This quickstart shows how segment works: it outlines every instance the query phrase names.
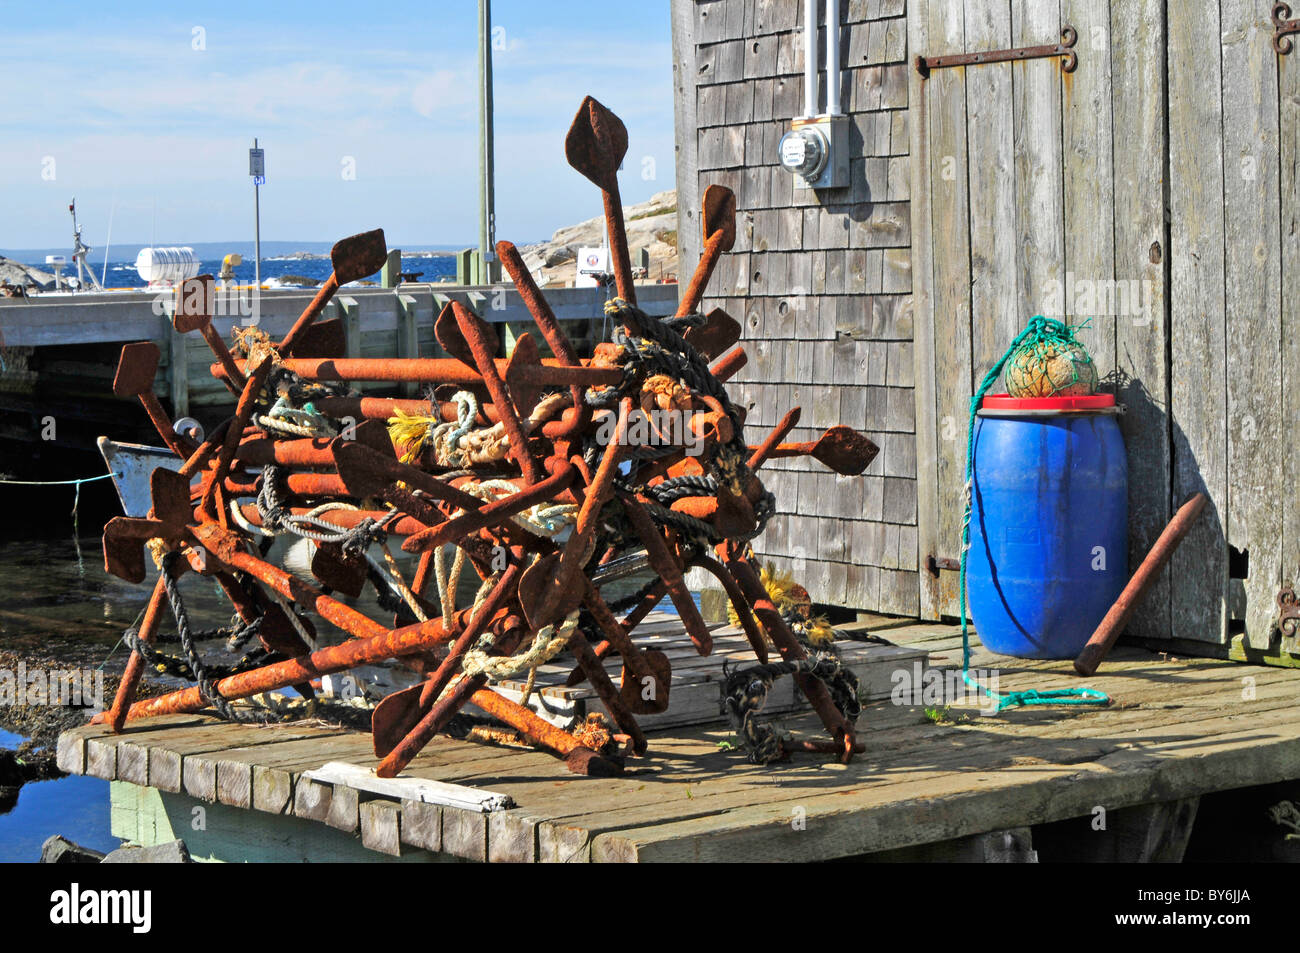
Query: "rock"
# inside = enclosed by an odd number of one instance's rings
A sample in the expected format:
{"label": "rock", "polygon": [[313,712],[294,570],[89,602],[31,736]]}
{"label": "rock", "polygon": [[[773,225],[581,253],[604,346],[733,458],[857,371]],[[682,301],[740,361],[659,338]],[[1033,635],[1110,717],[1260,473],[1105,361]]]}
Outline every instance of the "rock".
{"label": "rock", "polygon": [[0,815],[7,813],[15,807],[18,801],[20,787],[15,785],[0,785]]}
{"label": "rock", "polygon": [[25,782],[22,766],[13,750],[0,749],[0,786],[19,786]]}
{"label": "rock", "polygon": [[147,864],[166,863],[192,863],[186,844],[180,839],[167,843],[146,847],[131,845],[114,850],[104,857],[102,863],[143,863]]}
{"label": "rock", "polygon": [[[675,239],[677,224],[675,190],[668,190],[656,194],[644,203],[623,207],[629,250],[633,257],[633,268],[639,265],[637,253],[642,247],[648,251],[650,260],[648,278],[653,279],[675,275],[677,270],[677,251]],[[599,247],[605,242],[605,224],[603,216],[597,216],[580,223],[557,230],[549,241],[519,247],[528,269],[543,286],[571,285],[575,279],[577,249],[581,247]]]}
{"label": "rock", "polygon": [[549,249],[545,254],[543,261],[544,267],[555,267],[565,262],[573,260],[576,256],[576,249],[572,246],[568,245],[564,245],[556,248]]}
{"label": "rock", "polygon": [[25,265],[17,261],[0,256],[0,281],[6,281],[15,286],[32,286],[41,290],[48,290],[53,289],[54,275]]}
{"label": "rock", "polygon": [[60,835],[53,835],[45,841],[42,847],[40,863],[59,864],[86,863],[98,863],[104,860],[105,855],[101,852],[75,844]]}

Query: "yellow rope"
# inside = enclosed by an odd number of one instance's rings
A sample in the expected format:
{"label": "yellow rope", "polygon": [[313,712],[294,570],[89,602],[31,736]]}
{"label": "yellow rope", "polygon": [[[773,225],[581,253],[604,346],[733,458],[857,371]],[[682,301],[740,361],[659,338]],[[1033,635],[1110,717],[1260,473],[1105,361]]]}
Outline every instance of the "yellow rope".
{"label": "yellow rope", "polygon": [[[811,616],[812,601],[805,588],[798,583],[790,572],[764,565],[761,569],[760,578],[769,599],[781,615],[793,611],[803,619],[799,624],[811,645],[817,647],[823,647],[834,641],[834,630],[825,616]],[[738,626],[740,621],[735,609],[728,604],[728,620],[734,626]],[[758,622],[769,642],[772,638],[759,619]]]}
{"label": "yellow rope", "polygon": [[[432,449],[436,466],[448,468],[458,468],[496,462],[506,458],[510,448],[504,425],[500,420],[492,426],[468,430],[460,421],[446,422],[431,407],[430,414],[408,414],[398,408],[388,422],[389,435],[395,446],[401,447],[401,462],[414,463],[426,449]],[[527,435],[569,405],[570,399],[566,393],[548,395],[536,405],[529,417],[520,422]],[[466,394],[465,404],[473,396],[459,391],[454,397],[458,404],[462,404],[462,394]]]}

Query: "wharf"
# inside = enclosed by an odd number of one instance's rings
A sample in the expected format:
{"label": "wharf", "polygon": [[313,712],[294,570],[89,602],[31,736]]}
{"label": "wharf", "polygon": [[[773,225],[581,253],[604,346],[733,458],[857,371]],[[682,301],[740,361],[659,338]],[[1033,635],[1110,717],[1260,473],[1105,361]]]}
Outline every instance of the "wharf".
{"label": "wharf", "polygon": [[[362,859],[532,861],[812,861],[839,859],[1011,859],[1028,853],[1032,826],[1108,812],[1108,829],[1090,838],[1091,859],[1179,860],[1202,794],[1300,778],[1300,713],[1293,704],[1300,672],[1207,659],[1182,659],[1131,647],[1117,649],[1094,678],[1081,681],[1066,662],[1034,662],[993,656],[977,646],[971,667],[998,668],[1001,692],[1088,685],[1111,694],[1110,707],[1028,707],[985,718],[973,704],[940,712],[879,697],[900,674],[875,682],[857,727],[866,750],[845,767],[822,755],[796,755],[787,763],[761,767],[746,763],[725,723],[669,726],[650,732],[650,752],[616,778],[578,777],[547,754],[437,738],[407,769],[403,788],[370,781],[307,776],[332,761],[368,769],[376,763],[368,734],[297,724],[250,728],[191,714],[133,724],[119,737],[89,726],[63,734],[58,748],[63,769],[112,780],[113,834],[144,844],[184,838],[196,858],[258,860]],[[951,626],[897,620],[871,630],[898,646],[873,663],[915,675],[923,658],[940,671],[961,665],[960,631]],[[425,802],[429,780],[507,796],[514,806],[495,810]],[[778,716],[784,727],[803,737],[819,737],[820,724],[807,710]]]}

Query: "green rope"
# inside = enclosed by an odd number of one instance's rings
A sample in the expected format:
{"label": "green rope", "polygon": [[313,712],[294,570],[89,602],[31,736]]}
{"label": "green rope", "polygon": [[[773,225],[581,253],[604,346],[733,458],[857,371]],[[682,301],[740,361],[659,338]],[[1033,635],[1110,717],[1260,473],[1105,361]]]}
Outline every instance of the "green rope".
{"label": "green rope", "polygon": [[973,499],[974,427],[983,396],[994,386],[1008,361],[1024,346],[1038,347],[1051,342],[1078,345],[1073,332],[1087,325],[1079,325],[1072,328],[1059,321],[1038,315],[1034,317],[1018,335],[1004,354],[987,373],[971,399],[968,423],[965,481],[965,504],[962,528],[959,595],[963,650],[962,676],[965,684],[985,693],[997,703],[997,712],[1016,706],[1047,705],[1108,705],[1111,699],[1105,692],[1086,688],[1072,688],[1042,692],[1031,690],[999,694],[971,680],[969,673],[970,654],[969,623],[966,608],[967,553],[970,545],[970,527]]}

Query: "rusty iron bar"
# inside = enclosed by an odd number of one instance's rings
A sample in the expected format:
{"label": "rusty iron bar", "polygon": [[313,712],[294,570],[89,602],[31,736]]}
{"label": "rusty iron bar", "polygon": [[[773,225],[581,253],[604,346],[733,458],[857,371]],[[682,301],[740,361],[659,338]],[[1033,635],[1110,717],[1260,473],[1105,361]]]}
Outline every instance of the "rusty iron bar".
{"label": "rusty iron bar", "polygon": [[733,247],[735,239],[736,198],[731,189],[718,185],[711,185],[706,188],[702,202],[702,213],[703,247],[701,257],[689,283],[683,292],[676,315],[680,317],[694,313],[703,298],[705,289],[722,254]]}
{"label": "rusty iron bar", "polygon": [[1066,24],[1061,29],[1060,43],[969,53],[926,57],[919,55],[915,57],[914,66],[923,79],[928,78],[932,70],[951,67],[980,65],[990,63],[1025,60],[1057,56],[1062,57],[1061,68],[1065,73],[1073,72],[1077,67],[1078,58],[1074,48],[1078,36],[1072,25]]}
{"label": "rusty iron bar", "polygon": [[262,389],[272,366],[271,357],[267,354],[248,377],[238,402],[233,420],[226,430],[225,438],[218,457],[212,477],[202,499],[201,508],[210,517],[225,518],[224,504],[219,512],[216,508],[221,487],[233,463],[243,429],[251,418]]}
{"label": "rusty iron bar", "polygon": [[387,257],[386,240],[382,229],[375,229],[340,240],[331,250],[332,273],[318,290],[311,301],[276,348],[280,354],[291,354],[295,344],[303,338],[326,305],[342,285],[361,279],[381,269]]}
{"label": "rusty iron bar", "polygon": [[[321,381],[437,382],[459,385],[478,385],[484,383],[481,375],[454,358],[413,358],[397,361],[379,358],[286,358],[281,363],[284,368],[306,380]],[[513,374],[507,375],[507,360],[496,359],[495,364],[499,373],[509,381],[544,387],[577,385],[583,387],[613,386],[621,382],[623,374],[622,368],[585,365],[570,367],[555,363],[554,359],[546,359],[539,365],[515,368]],[[240,370],[246,370],[247,360],[236,360]],[[221,365],[215,363],[211,368],[215,376]]]}
{"label": "rusty iron bar", "polygon": [[[729,570],[784,661],[795,661],[806,659],[806,653],[771,600],[754,567],[734,544],[724,543],[717,547],[723,563]],[[851,759],[855,744],[853,727],[835,706],[826,687],[815,677],[800,672],[794,676],[804,694],[839,747],[841,760],[847,764]]]}
{"label": "rusty iron bar", "polygon": [[623,495],[621,499],[630,523],[647,550],[652,568],[665,583],[667,590],[698,653],[702,656],[708,656],[712,650],[712,638],[704,621],[685,582],[680,564],[667,546],[659,529],[638,500]]}
{"label": "rusty iron bar", "polygon": [[[145,662],[139,652],[133,649],[121,679],[112,705],[107,715],[107,722],[114,733],[120,733],[126,720],[127,712],[133,701]],[[166,587],[163,573],[167,571],[165,567],[160,572],[137,634],[143,644],[151,644],[159,627],[166,598]]]}
{"label": "rusty iron bar", "polygon": [[[435,671],[423,684],[404,691],[405,699],[394,697],[394,703],[381,702],[397,708],[396,716],[386,723],[384,714],[376,710],[375,754],[383,759],[375,771],[379,777],[396,777],[427,744],[445,722],[445,718],[434,714],[435,704],[459,668],[465,655],[478,639],[487,624],[501,609],[508,598],[514,598],[523,563],[516,562],[507,568],[452,645],[446,657]],[[388,735],[397,735],[400,725],[406,726],[399,739],[387,750],[380,750],[388,744],[380,739]],[[414,707],[409,707],[412,696],[415,701]]]}
{"label": "rusty iron bar", "polygon": [[[377,634],[322,648],[304,656],[273,663],[219,680],[216,685],[217,692],[226,700],[235,700],[307,682],[319,677],[382,661],[421,653],[447,641],[448,630],[440,618],[395,629],[388,629],[369,623],[380,630]],[[200,711],[208,705],[198,687],[191,687],[133,703],[128,711],[127,722],[164,714],[189,713]],[[93,724],[105,723],[107,711],[90,719]],[[468,610],[463,610],[454,617],[462,623]]]}
{"label": "rusty iron bar", "polygon": [[191,456],[197,448],[196,444],[186,436],[176,432],[172,422],[153,391],[153,385],[161,353],[154,342],[137,342],[123,346],[112,386],[113,393],[120,397],[134,396],[138,398],[163,442],[179,457],[185,459]]}
{"label": "rusty iron bar", "polygon": [[457,324],[473,357],[496,407],[509,444],[509,451],[529,484],[539,483],[543,470],[532,453],[519,413],[532,411],[531,405],[525,411],[507,390],[506,382],[498,372],[493,351],[489,347],[489,341],[482,319],[458,302],[452,302],[452,308]]}

